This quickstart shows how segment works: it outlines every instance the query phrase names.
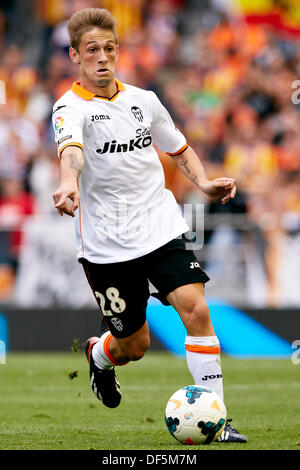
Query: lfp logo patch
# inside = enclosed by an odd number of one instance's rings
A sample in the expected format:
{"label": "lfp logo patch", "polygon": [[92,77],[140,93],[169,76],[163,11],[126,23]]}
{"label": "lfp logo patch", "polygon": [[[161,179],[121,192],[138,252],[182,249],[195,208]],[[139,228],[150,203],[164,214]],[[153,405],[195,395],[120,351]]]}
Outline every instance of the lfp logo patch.
{"label": "lfp logo patch", "polygon": [[62,128],[64,123],[64,121],[63,117],[59,116],[57,118],[56,116],[55,123],[55,129],[58,130]]}

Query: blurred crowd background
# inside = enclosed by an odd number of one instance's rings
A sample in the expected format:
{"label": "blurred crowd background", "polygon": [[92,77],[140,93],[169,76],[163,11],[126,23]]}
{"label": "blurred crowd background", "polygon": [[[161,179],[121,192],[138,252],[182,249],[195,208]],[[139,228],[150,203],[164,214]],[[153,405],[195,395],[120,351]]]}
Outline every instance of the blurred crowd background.
{"label": "blurred crowd background", "polygon": [[[155,91],[203,162],[210,178],[226,175],[236,178],[238,189],[237,197],[225,206],[205,200],[201,192],[178,171],[171,158],[159,152],[165,172],[167,187],[173,191],[179,204],[193,203],[197,218],[197,208],[205,208],[204,245],[196,254],[212,279],[207,288],[209,294],[238,304],[274,307],[281,306],[300,306],[300,112],[297,90],[300,86],[300,8],[294,0],[284,2],[235,0],[0,0],[0,161],[0,302],[21,302],[30,290],[34,292],[27,304],[51,305],[65,302],[70,270],[76,262],[73,257],[65,261],[68,266],[66,276],[62,277],[63,267],[53,263],[61,241],[53,242],[63,222],[53,207],[52,194],[58,185],[58,162],[51,121],[52,104],[78,79],[77,69],[68,58],[69,45],[66,24],[72,13],[82,8],[95,6],[108,8],[117,18],[120,49],[117,76],[123,82]],[[50,296],[49,287],[54,278],[59,281]],[[27,228],[34,219],[34,229]]]}

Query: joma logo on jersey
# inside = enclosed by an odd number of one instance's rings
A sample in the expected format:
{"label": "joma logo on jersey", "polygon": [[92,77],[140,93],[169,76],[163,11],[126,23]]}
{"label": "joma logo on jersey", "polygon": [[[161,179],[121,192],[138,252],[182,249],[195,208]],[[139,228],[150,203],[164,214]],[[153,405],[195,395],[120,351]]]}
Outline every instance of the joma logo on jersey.
{"label": "joma logo on jersey", "polygon": [[110,142],[105,142],[103,149],[97,149],[96,152],[100,154],[111,153],[122,153],[134,151],[134,150],[146,148],[152,144],[152,136],[148,135],[144,137],[139,137],[135,139],[131,139],[128,143],[118,143],[115,139]]}
{"label": "joma logo on jersey", "polygon": [[91,121],[93,122],[105,120],[110,120],[110,117],[107,115],[92,115],[91,117]]}

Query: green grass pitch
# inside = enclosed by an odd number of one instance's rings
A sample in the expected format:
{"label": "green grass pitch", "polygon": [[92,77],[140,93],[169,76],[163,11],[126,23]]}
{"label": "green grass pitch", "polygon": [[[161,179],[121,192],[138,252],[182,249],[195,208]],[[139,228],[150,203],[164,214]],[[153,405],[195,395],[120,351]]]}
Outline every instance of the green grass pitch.
{"label": "green grass pitch", "polygon": [[213,443],[207,446],[182,446],[170,435],[164,423],[164,409],[169,396],[179,388],[193,383],[185,361],[166,352],[149,351],[143,359],[117,369],[123,395],[121,405],[115,409],[106,409],[95,397],[90,389],[87,363],[83,353],[8,353],[6,364],[0,365],[0,450],[77,450],[81,449],[110,450],[175,450],[180,451],[193,449],[209,451],[218,449],[277,450],[300,450],[300,365],[295,365],[289,360],[240,360],[222,356],[222,363],[226,403],[229,417],[233,418],[232,425],[249,437],[246,445]]}

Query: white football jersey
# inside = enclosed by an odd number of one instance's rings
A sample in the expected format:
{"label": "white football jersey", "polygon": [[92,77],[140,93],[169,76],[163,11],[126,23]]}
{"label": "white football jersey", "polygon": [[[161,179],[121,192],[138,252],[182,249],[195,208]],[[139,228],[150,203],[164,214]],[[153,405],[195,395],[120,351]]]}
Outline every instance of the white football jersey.
{"label": "white football jersey", "polygon": [[59,156],[66,146],[73,145],[83,149],[84,167],[79,177],[80,205],[75,216],[76,235],[78,251],[78,259],[82,257],[94,263],[113,263],[133,259],[149,253],[189,230],[188,226],[172,193],[166,189],[163,169],[158,155],[152,144],[171,155],[181,154],[187,147],[186,139],[175,126],[169,114],[160,102],[154,92],[123,84],[116,80],[118,91],[109,99],[98,96],[82,88],[78,81],[53,106],[53,123]]}

